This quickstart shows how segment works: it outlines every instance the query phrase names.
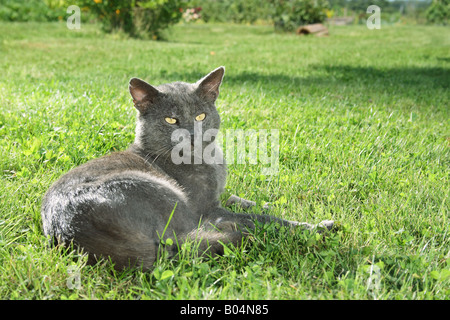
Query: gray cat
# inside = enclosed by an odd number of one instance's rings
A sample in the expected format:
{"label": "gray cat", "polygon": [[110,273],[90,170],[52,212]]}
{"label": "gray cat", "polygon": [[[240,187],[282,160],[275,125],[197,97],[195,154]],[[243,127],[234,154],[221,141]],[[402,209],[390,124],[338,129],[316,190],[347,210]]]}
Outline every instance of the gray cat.
{"label": "gray cat", "polygon": [[[137,78],[130,79],[129,90],[138,113],[135,142],[125,152],[117,152],[88,162],[70,171],[53,184],[44,197],[41,211],[44,233],[55,244],[68,244],[72,242],[89,254],[88,263],[95,263],[99,257],[109,257],[117,269],[136,266],[145,269],[151,268],[157,257],[161,240],[176,237],[177,243],[169,247],[169,256],[175,256],[179,245],[188,239],[198,240],[200,253],[220,254],[224,251],[221,242],[238,245],[247,234],[259,224],[277,222],[281,225],[313,228],[317,226],[283,220],[267,215],[233,213],[220,206],[219,197],[224,190],[226,179],[226,167],[223,161],[210,164],[183,163],[175,164],[170,155],[177,142],[172,139],[172,132],[181,128],[190,133],[191,145],[195,144],[195,124],[201,123],[201,130],[219,129],[220,119],[215,104],[225,69],[221,66],[194,84],[177,82],[154,87]],[[251,207],[254,203],[232,195],[227,204],[235,203],[244,207]],[[333,221],[324,221],[319,226],[329,229],[333,226]],[[223,159],[220,149],[216,148],[216,158]],[[159,238],[164,234],[164,239]]]}

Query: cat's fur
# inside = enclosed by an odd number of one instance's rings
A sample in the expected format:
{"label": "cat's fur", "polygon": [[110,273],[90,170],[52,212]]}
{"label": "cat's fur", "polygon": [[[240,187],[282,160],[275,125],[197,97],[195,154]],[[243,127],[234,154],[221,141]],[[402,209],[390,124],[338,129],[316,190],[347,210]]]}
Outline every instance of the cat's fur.
{"label": "cat's fur", "polygon": [[[171,161],[170,152],[174,146],[170,136],[175,128],[185,128],[193,135],[196,116],[204,112],[207,116],[202,122],[202,129],[219,128],[220,120],[215,104],[225,69],[221,66],[194,84],[179,82],[154,87],[143,81],[135,78],[130,80],[129,89],[138,113],[135,142],[125,152],[117,152],[88,162],[70,171],[53,184],[44,197],[41,211],[44,233],[55,243],[64,244],[73,243],[88,253],[91,264],[101,257],[110,257],[118,269],[136,265],[149,269],[155,261],[163,232],[174,209],[174,213],[163,238],[176,236],[179,246],[186,239],[201,239],[199,250],[219,255],[224,248],[219,242],[239,244],[249,229],[255,228],[254,220],[263,223],[276,221],[284,225],[300,225],[304,227],[313,227],[305,223],[290,222],[266,215],[244,214],[233,213],[220,206],[219,197],[224,190],[226,175],[225,164],[175,164]],[[251,202],[235,197],[231,201],[248,206]],[[165,117],[177,118],[177,125],[165,122]],[[174,244],[169,255],[175,255],[178,246]],[[330,228],[333,222],[325,222],[323,226]]]}

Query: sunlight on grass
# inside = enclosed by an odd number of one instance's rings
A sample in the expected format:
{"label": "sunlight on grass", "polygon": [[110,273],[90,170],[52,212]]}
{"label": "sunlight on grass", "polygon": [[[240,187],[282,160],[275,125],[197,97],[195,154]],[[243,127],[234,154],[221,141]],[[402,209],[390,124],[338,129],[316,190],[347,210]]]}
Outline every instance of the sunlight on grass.
{"label": "sunlight on grass", "polygon": [[[7,299],[389,299],[446,299],[450,298],[449,185],[449,115],[450,34],[448,28],[425,26],[386,26],[379,30],[370,30],[361,26],[331,27],[328,38],[301,37],[291,34],[276,34],[267,26],[212,25],[179,25],[172,30],[166,42],[143,41],[100,34],[96,26],[85,24],[80,31],[72,32],[61,23],[0,23],[1,54],[0,109],[1,202],[0,217],[0,297]],[[223,129],[278,129],[280,133],[280,173],[273,176],[262,176],[260,165],[234,164],[229,167],[227,191],[261,203],[270,202],[274,204],[273,214],[287,219],[315,223],[325,219],[338,220],[339,230],[322,236],[298,232],[279,232],[269,227],[256,234],[242,248],[227,248],[225,255],[213,261],[193,256],[187,246],[176,261],[159,260],[153,272],[144,273],[134,269],[118,273],[106,262],[87,267],[83,254],[49,247],[41,229],[40,205],[43,194],[58,177],[75,166],[110,152],[124,149],[133,141],[135,114],[128,92],[128,79],[138,76],[155,85],[173,81],[193,81],[220,65],[226,66],[226,73],[218,103]],[[70,289],[67,283],[75,271],[80,286]]]}

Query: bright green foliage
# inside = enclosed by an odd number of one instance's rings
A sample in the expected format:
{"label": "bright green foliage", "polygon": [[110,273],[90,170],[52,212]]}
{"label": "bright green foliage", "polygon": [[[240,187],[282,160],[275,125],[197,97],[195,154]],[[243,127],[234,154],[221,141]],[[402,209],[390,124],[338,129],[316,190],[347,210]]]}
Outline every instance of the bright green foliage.
{"label": "bright green foliage", "polygon": [[63,18],[66,14],[66,10],[69,5],[67,0],[66,1],[46,0],[0,0],[0,20],[7,21],[56,21]]}
{"label": "bright green foliage", "polygon": [[432,4],[430,6],[427,10],[426,14],[427,18],[428,21],[432,23],[439,24],[448,25],[449,21],[450,13],[450,1],[448,0],[433,0]]}
{"label": "bright green foliage", "polygon": [[328,0],[269,0],[273,5],[273,20],[276,29],[286,31],[294,31],[299,27],[304,25],[323,22],[326,17],[326,10],[329,6]]}
{"label": "bright green foliage", "polygon": [[149,36],[155,38],[161,38],[163,31],[180,20],[182,13],[182,0],[145,0],[141,1],[115,0],[79,0],[81,6],[87,8],[98,17],[102,24],[104,30],[108,32],[120,30],[133,36],[139,35],[144,36]]}
{"label": "bright green foliage", "polygon": [[223,22],[246,23],[253,23],[258,20],[262,20],[266,21],[270,19],[272,6],[270,2],[257,0],[223,0],[219,1],[213,0],[193,0],[189,2],[189,6],[194,7],[201,7],[201,16],[204,22]]}

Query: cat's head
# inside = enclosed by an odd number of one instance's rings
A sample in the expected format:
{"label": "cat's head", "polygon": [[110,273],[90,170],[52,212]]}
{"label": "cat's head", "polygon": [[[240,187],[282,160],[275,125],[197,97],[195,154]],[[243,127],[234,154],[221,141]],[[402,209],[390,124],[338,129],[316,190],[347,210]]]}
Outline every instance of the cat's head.
{"label": "cat's head", "polygon": [[195,83],[175,82],[154,87],[141,79],[134,78],[130,80],[129,89],[135,106],[138,111],[138,117],[135,144],[156,156],[168,152],[178,143],[171,138],[175,130],[183,129],[193,135],[195,128],[201,128],[203,134],[206,130],[213,129],[219,130],[220,118],[215,105],[216,100],[219,94],[219,90],[225,71],[224,67],[219,67]]}

